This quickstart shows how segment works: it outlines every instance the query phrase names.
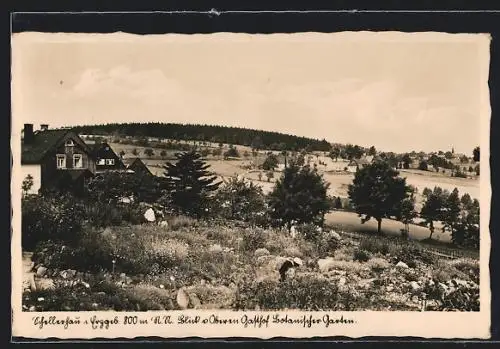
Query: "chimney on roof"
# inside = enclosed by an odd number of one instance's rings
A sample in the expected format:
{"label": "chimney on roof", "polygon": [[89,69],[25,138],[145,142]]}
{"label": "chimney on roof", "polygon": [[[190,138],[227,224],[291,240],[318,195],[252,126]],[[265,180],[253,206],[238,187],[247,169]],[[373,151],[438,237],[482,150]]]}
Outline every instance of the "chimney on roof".
{"label": "chimney on roof", "polygon": [[48,130],[49,126],[48,124],[41,124],[40,127],[41,131],[45,131]]}
{"label": "chimney on roof", "polygon": [[24,124],[24,129],[23,140],[25,144],[28,144],[32,142],[34,137],[33,128],[33,124]]}

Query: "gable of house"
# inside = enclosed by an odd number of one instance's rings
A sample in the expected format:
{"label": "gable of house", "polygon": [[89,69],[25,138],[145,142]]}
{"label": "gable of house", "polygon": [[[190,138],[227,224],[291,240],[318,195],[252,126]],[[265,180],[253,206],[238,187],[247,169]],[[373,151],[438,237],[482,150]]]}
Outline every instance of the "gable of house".
{"label": "gable of house", "polygon": [[128,159],[124,161],[128,164],[126,168],[132,171],[135,173],[140,174],[153,175],[153,174],[140,158],[135,158],[131,159]]}
{"label": "gable of house", "polygon": [[96,163],[96,167],[97,171],[104,170],[122,170],[126,168],[126,167],[121,159],[107,142],[101,143],[96,143],[93,148],[93,156]]}

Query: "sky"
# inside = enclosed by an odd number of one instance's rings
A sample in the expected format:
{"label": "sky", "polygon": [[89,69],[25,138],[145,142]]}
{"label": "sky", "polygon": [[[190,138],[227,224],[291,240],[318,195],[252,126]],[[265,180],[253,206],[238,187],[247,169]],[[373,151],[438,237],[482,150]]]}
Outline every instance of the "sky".
{"label": "sky", "polygon": [[119,122],[165,122],[214,124],[268,130],[327,140],[331,142],[350,143],[394,152],[452,150],[469,154],[480,143],[481,125],[480,121],[487,91],[487,76],[484,69],[485,47],[476,35],[440,34],[437,38],[428,34],[369,33],[252,35],[237,34],[136,36],[129,34],[74,34],[24,33],[13,36],[12,59],[13,119],[19,123],[48,124],[52,127]]}

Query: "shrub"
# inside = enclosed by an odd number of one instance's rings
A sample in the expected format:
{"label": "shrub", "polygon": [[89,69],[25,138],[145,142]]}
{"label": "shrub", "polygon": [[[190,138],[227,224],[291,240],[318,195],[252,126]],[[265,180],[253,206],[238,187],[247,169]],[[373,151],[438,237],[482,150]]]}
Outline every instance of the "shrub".
{"label": "shrub", "polygon": [[467,287],[462,285],[458,285],[458,287],[445,296],[442,300],[442,304],[439,306],[439,310],[444,311],[452,310],[469,311],[480,311],[479,288],[477,285]]}
{"label": "shrub", "polygon": [[273,310],[296,309],[311,311],[324,310],[332,310],[341,309],[345,302],[340,296],[337,285],[324,278],[307,277],[303,276],[297,278],[285,280],[284,282],[266,281],[259,283],[254,282],[249,284],[242,285],[239,289],[236,299],[235,306],[236,310],[253,310],[257,307],[263,310]]}
{"label": "shrub", "polygon": [[354,252],[354,257],[353,257],[355,261],[364,262],[366,262],[371,258],[370,253],[362,249],[356,249]]}
{"label": "shrub", "polygon": [[371,269],[375,272],[381,272],[389,267],[389,265],[390,265],[388,261],[382,258],[374,258],[370,260],[367,263]]}
{"label": "shrub", "polygon": [[360,241],[359,248],[366,251],[376,254],[378,253],[383,255],[390,254],[394,253],[397,247],[390,243],[388,239],[380,238],[368,237],[364,238]]}
{"label": "shrub", "polygon": [[265,232],[261,229],[254,229],[247,231],[243,234],[243,238],[242,242],[241,247],[244,251],[253,252],[257,249],[265,247],[266,240],[266,236]]}
{"label": "shrub", "polygon": [[197,225],[197,220],[187,216],[180,215],[178,216],[172,217],[172,218],[168,220],[168,225],[171,230],[178,230],[181,228],[191,227]]}
{"label": "shrub", "polygon": [[261,187],[250,181],[245,180],[244,178],[232,177],[221,186],[212,200],[212,212],[225,219],[240,220],[255,223],[265,223],[266,207],[264,195]]}
{"label": "shrub", "polygon": [[105,227],[119,225],[124,222],[132,224],[139,224],[144,222],[144,217],[138,205],[132,205],[130,204],[124,205],[108,203],[95,202],[93,203],[87,203],[82,206],[82,213],[85,218],[92,226],[99,227]]}
{"label": "shrub", "polygon": [[113,249],[108,241],[97,231],[90,229],[85,229],[81,234],[77,246],[69,246],[61,241],[55,241],[49,240],[38,244],[33,254],[33,261],[37,264],[41,264],[50,269],[73,269],[83,271],[95,272],[112,269]]}
{"label": "shrub", "polygon": [[312,223],[303,223],[305,224],[301,224],[296,227],[297,231],[307,240],[312,241],[316,241],[320,235],[321,235],[322,231],[318,226]]}
{"label": "shrub", "polygon": [[480,267],[479,262],[480,261],[472,259],[466,258],[462,258],[454,260],[453,260],[448,263],[450,265],[459,271],[469,276],[473,281],[478,282],[479,282]]}
{"label": "shrub", "polygon": [[162,261],[164,265],[169,263],[174,264],[178,263],[188,257],[189,251],[189,247],[186,243],[179,241],[175,239],[167,239],[153,238],[148,244],[149,249],[154,256],[155,254],[155,259]]}
{"label": "shrub", "polygon": [[320,256],[327,254],[330,254],[340,247],[341,245],[340,241],[335,237],[326,232],[322,232],[316,239],[316,245]]}
{"label": "shrub", "polygon": [[64,196],[56,198],[51,196],[30,195],[22,199],[22,243],[23,249],[32,250],[38,242],[49,240],[60,240],[70,243],[74,243],[78,238],[78,234],[82,228],[82,216],[79,205],[75,203],[75,199],[70,196]]}

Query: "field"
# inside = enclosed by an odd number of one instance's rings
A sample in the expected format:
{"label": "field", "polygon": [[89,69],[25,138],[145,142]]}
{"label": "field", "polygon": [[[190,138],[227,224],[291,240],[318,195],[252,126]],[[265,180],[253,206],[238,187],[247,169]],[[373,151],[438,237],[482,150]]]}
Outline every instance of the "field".
{"label": "field", "polygon": [[[257,169],[255,165],[263,162],[266,156],[267,151],[259,151],[256,157],[250,156],[236,160],[225,160],[220,156],[208,156],[206,160],[211,169],[221,180],[233,176],[241,176],[252,181],[262,187],[264,193],[269,193],[272,189],[276,180],[280,175],[280,170],[274,171],[274,177],[268,180],[264,171]],[[479,184],[479,179],[450,177],[446,174],[410,169],[401,169],[399,174],[406,179],[407,183],[417,188],[416,203],[416,210],[420,211],[423,201],[422,191],[426,188],[432,188],[438,186],[451,192],[456,187],[461,195],[467,193],[473,198],[480,199]],[[312,154],[305,158],[312,166],[317,165],[319,170],[330,185],[328,194],[332,196],[347,197],[348,186],[354,178],[354,174],[344,171],[349,162],[341,159],[335,160],[321,154]],[[165,162],[174,159],[174,151],[168,151],[164,158],[158,157],[162,149],[154,148],[155,156],[149,157],[143,155],[144,147],[137,147],[133,145],[125,145],[117,143],[111,143],[116,152],[126,151],[125,157],[129,157],[133,147],[138,150],[142,159],[154,175],[162,176],[164,172],[163,166]],[[360,219],[356,214],[347,212],[336,212],[328,214],[326,218],[328,223],[343,226],[356,231],[376,231],[376,222],[372,220],[364,224],[360,224]],[[429,237],[429,229],[415,224],[410,224],[410,237],[417,240],[422,240]],[[397,236],[402,228],[402,223],[385,219],[382,228],[385,233]],[[451,238],[450,233],[440,233],[441,226],[439,222],[435,225],[437,233],[432,238],[442,242],[450,242]],[[246,151],[251,153],[251,148],[237,145],[238,151],[242,154]],[[218,144],[211,144],[211,147],[216,148]],[[227,145],[222,149],[227,151]],[[416,218],[415,223],[420,221]]]}

